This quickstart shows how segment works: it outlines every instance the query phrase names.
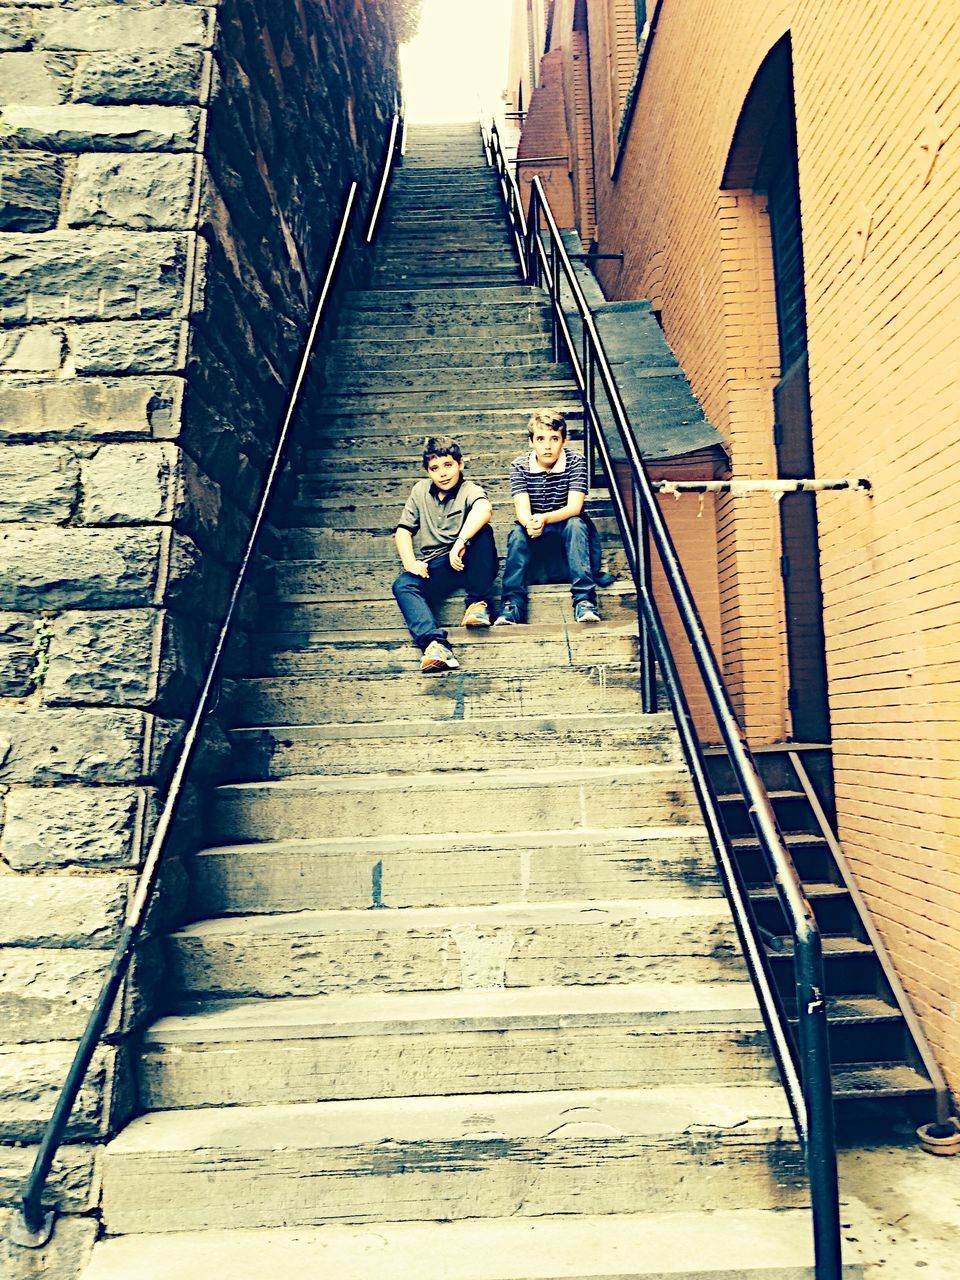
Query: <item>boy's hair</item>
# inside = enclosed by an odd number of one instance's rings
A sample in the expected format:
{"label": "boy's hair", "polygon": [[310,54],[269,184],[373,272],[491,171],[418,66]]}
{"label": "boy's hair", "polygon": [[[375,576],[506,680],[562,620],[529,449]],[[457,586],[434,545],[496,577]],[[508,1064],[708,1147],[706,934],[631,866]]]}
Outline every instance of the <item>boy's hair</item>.
{"label": "boy's hair", "polygon": [[544,428],[551,431],[558,431],[565,441],[567,434],[567,425],[564,415],[558,411],[547,409],[538,409],[532,413],[528,423],[528,433],[531,439],[537,428]]}
{"label": "boy's hair", "polygon": [[430,436],[424,439],[422,459],[424,469],[427,469],[430,460],[435,457],[451,457],[457,462],[462,462],[462,452],[458,442],[449,436],[442,436],[434,437]]}

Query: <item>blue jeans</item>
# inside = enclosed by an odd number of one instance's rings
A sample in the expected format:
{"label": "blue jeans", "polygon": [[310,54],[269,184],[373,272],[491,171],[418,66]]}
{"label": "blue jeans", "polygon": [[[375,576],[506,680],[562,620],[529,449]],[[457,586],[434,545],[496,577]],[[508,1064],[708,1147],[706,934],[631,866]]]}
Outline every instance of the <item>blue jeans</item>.
{"label": "blue jeans", "polygon": [[502,587],[501,608],[509,600],[515,605],[521,618],[525,619],[527,610],[527,585],[530,562],[533,555],[549,555],[561,551],[571,586],[571,592],[574,603],[588,601],[595,606],[597,602],[594,563],[595,558],[591,553],[591,524],[587,519],[577,516],[558,523],[546,525],[538,538],[532,539],[520,523],[513,525],[508,536]]}
{"label": "blue jeans", "polygon": [[457,589],[466,589],[466,606],[482,600],[490,606],[493,586],[499,566],[493,531],[489,525],[485,525],[472,539],[464,557],[464,570],[457,571],[450,565],[448,551],[428,562],[429,577],[425,579],[415,574],[404,571],[393,581],[393,592],[415,644],[423,651],[433,641],[447,642],[447,632],[438,623],[432,609]]}

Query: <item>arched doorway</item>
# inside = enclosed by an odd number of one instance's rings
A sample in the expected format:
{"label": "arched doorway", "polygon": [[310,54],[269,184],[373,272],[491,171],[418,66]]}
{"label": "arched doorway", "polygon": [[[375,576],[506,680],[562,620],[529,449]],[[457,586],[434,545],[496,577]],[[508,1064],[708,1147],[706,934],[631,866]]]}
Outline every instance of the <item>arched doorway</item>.
{"label": "arched doorway", "polygon": [[[808,367],[804,266],[790,36],[785,36],[768,54],[756,76],[741,111],[722,183],[724,189],[751,191],[765,197],[773,265],[780,372],[774,391],[774,439],[778,472],[781,478],[813,477],[814,465]],[[781,573],[785,614],[791,736],[795,741],[827,742],[830,734],[816,503],[814,494],[792,494],[780,501]]]}

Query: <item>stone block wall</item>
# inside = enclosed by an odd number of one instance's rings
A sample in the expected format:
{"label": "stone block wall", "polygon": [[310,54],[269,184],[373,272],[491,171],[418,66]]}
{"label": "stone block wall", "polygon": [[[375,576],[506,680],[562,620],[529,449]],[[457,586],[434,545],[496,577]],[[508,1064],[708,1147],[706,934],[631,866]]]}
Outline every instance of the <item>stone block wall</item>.
{"label": "stone block wall", "polygon": [[[33,1154],[27,1146],[44,1124],[119,932],[174,757],[245,539],[348,179],[357,176],[370,192],[397,95],[396,40],[391,7],[383,0],[62,0],[0,0],[0,1055],[0,1202],[11,1197]],[[92,1150],[79,1141],[105,1134],[128,1112],[131,1094],[122,1033],[144,1016],[161,975],[158,943],[147,941],[83,1096],[52,1185],[64,1205],[83,1210],[96,1200]],[[174,859],[166,883],[166,914],[186,909]],[[178,840],[190,840],[197,812],[189,799]]]}

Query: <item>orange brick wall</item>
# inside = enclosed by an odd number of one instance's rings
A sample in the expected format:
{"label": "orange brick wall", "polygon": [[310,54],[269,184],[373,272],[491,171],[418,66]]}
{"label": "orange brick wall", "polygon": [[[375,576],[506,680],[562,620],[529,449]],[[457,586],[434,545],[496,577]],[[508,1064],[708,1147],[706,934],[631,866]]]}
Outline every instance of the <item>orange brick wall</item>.
{"label": "orange brick wall", "polygon": [[[564,103],[562,51],[556,50],[541,58],[539,82],[531,100],[518,149],[518,184],[524,210],[529,210],[531,184],[535,176],[540,177],[558,227],[566,229],[576,226],[570,167],[570,150]],[[521,162],[541,158],[542,163]]]}
{"label": "orange brick wall", "polygon": [[[600,248],[627,254],[622,268],[607,268],[603,282],[609,297],[650,297],[709,417],[730,440],[735,474],[773,474],[770,389],[777,373],[763,209],[751,196],[719,189],[742,100],[767,52],[788,29],[792,34],[804,237],[814,443],[819,475],[869,475],[877,496],[829,495],[819,498],[826,637],[841,839],[942,1062],[960,1088],[960,557],[953,505],[960,476],[960,75],[960,14],[936,0],[921,0],[910,8],[865,0],[834,8],[809,0],[670,0],[662,6],[618,180],[610,180],[609,101],[604,5],[589,7]],[[718,504],[717,529],[725,661],[752,732],[776,737],[783,720],[783,660],[776,571],[776,509],[760,500]]]}

